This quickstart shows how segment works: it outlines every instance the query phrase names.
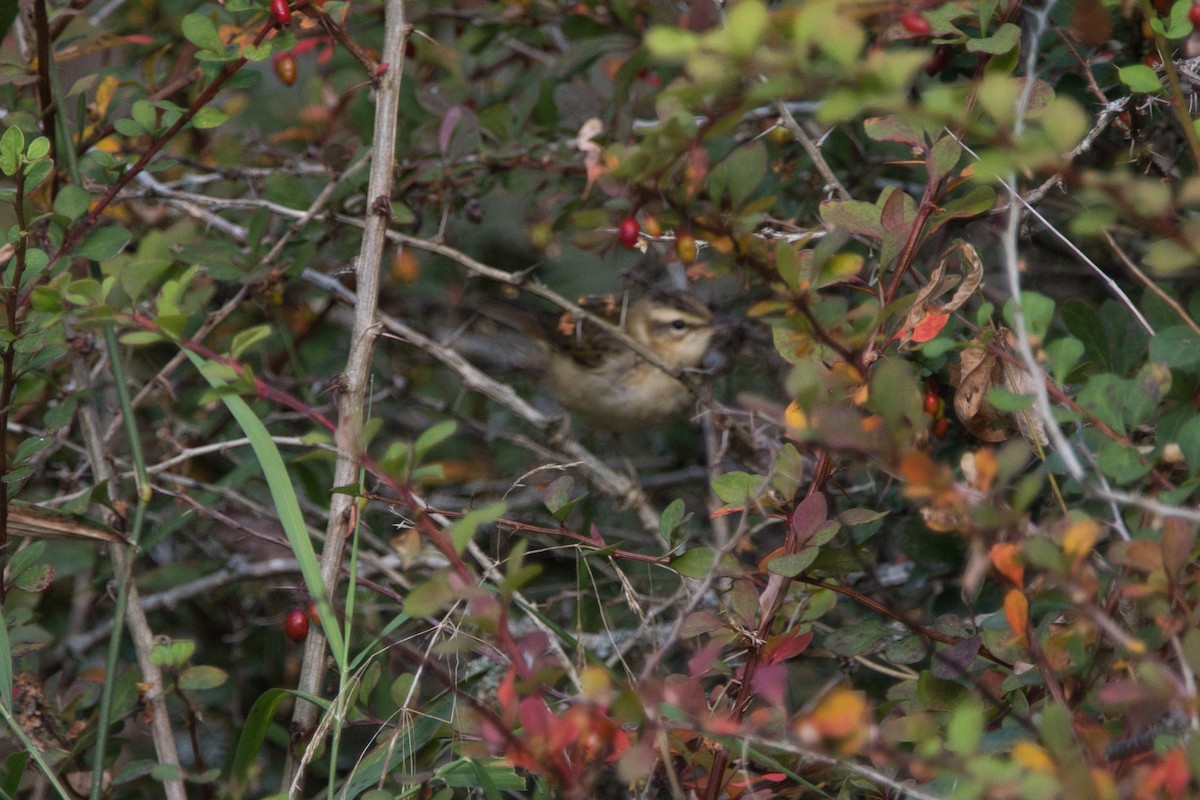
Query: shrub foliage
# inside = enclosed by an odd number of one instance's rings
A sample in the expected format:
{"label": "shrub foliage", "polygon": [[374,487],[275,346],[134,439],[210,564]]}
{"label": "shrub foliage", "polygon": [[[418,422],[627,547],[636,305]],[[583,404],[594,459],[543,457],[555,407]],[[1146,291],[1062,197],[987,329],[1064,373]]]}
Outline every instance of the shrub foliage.
{"label": "shrub foliage", "polygon": [[[1182,798],[1200,795],[1200,622],[1195,563],[1200,479],[1200,136],[1194,117],[1200,13],[1191,1],[881,3],[856,0],[381,2],[254,0],[31,3],[2,10],[0,375],[2,592],[0,791],[35,796],[652,797]],[[474,311],[485,298],[555,309],[566,333],[588,315],[573,298],[599,293],[612,308],[664,284],[696,293],[729,322],[704,374],[682,375],[697,395],[693,414],[649,432],[614,437],[567,423],[534,379],[531,342]]]}

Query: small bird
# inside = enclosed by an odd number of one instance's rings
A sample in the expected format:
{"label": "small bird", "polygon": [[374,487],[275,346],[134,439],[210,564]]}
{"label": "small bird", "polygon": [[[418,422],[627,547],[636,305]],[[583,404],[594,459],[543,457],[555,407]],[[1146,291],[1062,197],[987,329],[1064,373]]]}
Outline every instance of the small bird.
{"label": "small bird", "polygon": [[[691,391],[679,380],[650,363],[614,337],[573,313],[535,312],[495,301],[478,304],[481,313],[528,334],[537,344],[544,358],[543,380],[560,404],[594,429],[618,432],[645,430],[660,425],[685,410],[691,401]],[[619,327],[668,366],[677,370],[700,368],[716,334],[724,327],[704,304],[689,295],[656,290],[625,307],[611,295],[598,304],[585,306],[589,311]]]}

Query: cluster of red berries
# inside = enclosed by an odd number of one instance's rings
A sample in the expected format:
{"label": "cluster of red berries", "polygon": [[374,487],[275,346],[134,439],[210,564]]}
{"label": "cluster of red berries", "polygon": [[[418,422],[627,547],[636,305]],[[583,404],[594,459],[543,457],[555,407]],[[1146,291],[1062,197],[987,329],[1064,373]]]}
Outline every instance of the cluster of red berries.
{"label": "cluster of red berries", "polygon": [[[682,232],[675,235],[676,253],[681,262],[687,265],[691,265],[695,262],[698,252],[698,244],[694,235],[688,232]],[[641,227],[636,218],[631,216],[622,219],[617,228],[617,240],[625,247],[632,248],[636,246],[641,236]],[[657,233],[652,225],[651,235],[657,235]]]}
{"label": "cluster of red berries", "polygon": [[931,417],[930,431],[933,436],[940,439],[945,438],[949,431],[950,423],[949,419],[945,414],[944,402],[933,386],[927,386],[923,399],[923,409],[926,414]]}

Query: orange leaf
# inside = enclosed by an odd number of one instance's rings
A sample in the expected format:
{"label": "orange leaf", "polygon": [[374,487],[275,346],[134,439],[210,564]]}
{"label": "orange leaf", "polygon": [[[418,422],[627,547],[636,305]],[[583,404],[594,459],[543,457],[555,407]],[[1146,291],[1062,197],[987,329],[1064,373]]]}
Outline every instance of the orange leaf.
{"label": "orange leaf", "polygon": [[1077,566],[1091,551],[1100,533],[1100,528],[1097,522],[1089,518],[1085,518],[1071,524],[1064,535],[1062,545],[1064,554],[1071,560],[1072,564]]}
{"label": "orange leaf", "polygon": [[820,735],[831,738],[841,738],[846,737],[865,727],[868,710],[865,695],[861,692],[840,688],[827,695],[818,705],[805,721],[813,726]]}
{"label": "orange leaf", "polygon": [[1012,748],[1012,758],[1026,770],[1042,772],[1054,772],[1054,763],[1046,750],[1033,742],[1023,740],[1015,743]]}
{"label": "orange leaf", "polygon": [[1028,600],[1020,589],[1011,589],[1006,594],[1004,600],[1004,614],[1009,625],[1016,635],[1019,642],[1023,644],[1027,641],[1026,630],[1028,623]]}
{"label": "orange leaf", "polygon": [[1190,775],[1186,755],[1181,748],[1176,747],[1168,751],[1164,756],[1162,761],[1154,771],[1154,777],[1161,778],[1162,785],[1168,796],[1174,799],[1182,797],[1187,791],[1190,781]]}
{"label": "orange leaf", "polygon": [[913,328],[910,341],[916,343],[923,343],[931,340],[937,336],[947,323],[950,315],[946,313],[926,311],[925,315]]}
{"label": "orange leaf", "polygon": [[1024,570],[1020,555],[1020,549],[1015,543],[996,543],[990,549],[989,556],[996,570],[1018,588],[1023,586]]}
{"label": "orange leaf", "polygon": [[809,422],[806,414],[800,407],[797,401],[793,399],[786,408],[784,414],[784,419],[785,425],[789,434],[798,434],[809,428]]}
{"label": "orange leaf", "polygon": [[974,471],[972,481],[974,487],[984,492],[989,491],[998,470],[998,463],[995,449],[990,447],[983,447],[973,453],[973,465]]}

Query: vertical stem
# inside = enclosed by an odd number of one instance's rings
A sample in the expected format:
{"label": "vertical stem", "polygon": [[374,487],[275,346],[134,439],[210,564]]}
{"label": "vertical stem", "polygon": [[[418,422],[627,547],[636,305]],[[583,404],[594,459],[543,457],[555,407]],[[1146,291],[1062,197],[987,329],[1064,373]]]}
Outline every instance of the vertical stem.
{"label": "vertical stem", "polygon": [[37,86],[41,111],[40,125],[42,132],[51,142],[50,158],[56,159],[57,138],[55,134],[55,115],[56,111],[51,74],[53,67],[51,52],[51,37],[45,0],[36,0],[33,5],[37,55],[37,69],[38,75]]}
{"label": "vertical stem", "polygon": [[[0,433],[6,432],[15,388],[15,346],[18,336],[19,288],[26,262],[28,242],[28,232],[25,211],[25,180],[22,166],[15,175],[15,213],[19,234],[14,250],[12,284],[3,287],[5,320],[6,329],[11,338],[0,356],[0,428]],[[9,499],[9,483],[0,479],[0,552],[4,551],[7,540]],[[9,468],[7,448],[0,445],[0,478],[7,474]],[[0,602],[5,597],[4,583],[0,580]]]}
{"label": "vertical stem", "polygon": [[[377,79],[375,103],[376,110],[371,165],[367,191],[368,213],[356,266],[357,300],[342,394],[339,401],[338,426],[335,437],[338,447],[333,486],[351,485],[358,480],[361,468],[363,412],[375,341],[379,328],[376,317],[381,268],[391,216],[390,196],[393,183],[400,87],[403,73],[405,43],[408,33],[404,0],[387,0],[385,16],[386,29],[381,63],[388,67]],[[345,543],[355,524],[355,497],[345,493],[332,494],[326,542],[321,554],[321,572],[326,591],[332,595],[337,585]],[[325,638],[317,630],[308,635],[298,689],[303,692],[319,695],[325,671]],[[310,703],[298,702],[293,715],[293,728],[301,733],[314,730],[318,708]],[[284,772],[284,790],[299,791],[298,766],[289,752],[289,762]],[[345,654],[334,654],[337,663],[345,663]]]}

